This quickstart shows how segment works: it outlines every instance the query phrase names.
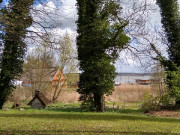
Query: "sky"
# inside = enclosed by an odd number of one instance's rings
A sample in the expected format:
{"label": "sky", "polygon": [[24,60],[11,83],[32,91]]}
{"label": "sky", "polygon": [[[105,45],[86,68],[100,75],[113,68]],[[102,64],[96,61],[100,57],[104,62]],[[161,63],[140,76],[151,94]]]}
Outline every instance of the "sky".
{"label": "sky", "polygon": [[[68,32],[71,36],[73,40],[74,45],[75,44],[76,36],[77,36],[76,27],[75,21],[76,21],[78,17],[77,15],[76,4],[76,0],[61,0],[62,4],[61,5],[57,7],[55,2],[53,1],[48,1],[45,5],[49,12],[50,13],[54,16],[52,20],[47,17],[47,18],[44,17],[45,20],[49,20],[48,25],[53,25],[53,28],[49,30],[56,35],[60,36],[59,35],[63,36],[64,33]],[[129,50],[126,50],[122,52],[121,51],[120,56],[115,65],[116,67],[116,71],[119,72],[148,72],[148,70],[144,70],[147,68],[142,68],[142,67],[139,61],[135,60],[137,58],[134,58]],[[158,14],[158,6],[156,5],[154,0],[148,0],[147,3],[149,11],[146,12],[148,13],[144,13],[143,14],[141,10],[136,16],[138,17],[133,18],[131,22],[132,24],[143,18],[148,18],[148,19],[144,21],[147,21],[147,27],[151,27],[150,25],[156,26],[157,27],[161,27],[160,22],[160,14]],[[123,0],[122,2],[123,10],[123,16],[121,17],[127,17],[136,12],[139,7],[144,3],[144,0],[137,0],[139,1],[133,0]],[[45,6],[41,5],[36,6],[37,9],[41,9]],[[133,28],[135,32],[135,27],[130,25],[128,29],[128,30]],[[136,39],[133,44],[134,47],[137,43],[135,45]],[[42,18],[40,17],[33,17],[36,18]],[[149,33],[147,36],[149,37]],[[134,9],[134,10],[131,9],[135,8]],[[138,36],[134,37],[135,38]]]}
{"label": "sky", "polygon": [[[161,16],[160,18],[159,8],[156,4],[156,0],[146,0],[146,11],[144,11],[142,6],[145,2],[145,0],[121,0],[123,9],[122,12],[122,17],[127,19],[134,13],[134,17],[131,20],[129,25],[126,29],[127,33],[131,38],[130,46],[134,47],[129,49],[120,52],[120,56],[115,65],[116,71],[120,73],[123,72],[149,72],[149,67],[153,64],[152,60],[146,57],[141,53],[138,58],[135,56],[137,53],[134,48],[143,51],[144,48],[148,49],[147,42],[145,43],[144,39],[140,38],[139,39],[139,35],[143,35],[147,39],[153,43],[159,45],[157,47],[166,54],[166,46],[161,43],[159,39],[161,38],[159,34],[155,34],[157,31],[162,34]],[[40,3],[36,3],[33,7],[34,10],[30,11],[36,23],[35,23],[28,29],[40,34],[46,31],[37,23],[41,23],[45,27],[47,27],[47,31],[51,33],[54,37],[54,40],[59,40],[65,33],[69,33],[72,39],[73,45],[75,49],[76,45],[76,38],[77,34],[76,29],[76,24],[75,22],[78,18],[76,6],[76,0],[43,0],[46,2]],[[37,42],[29,42],[29,49],[33,49],[33,45],[36,46]],[[143,25],[145,27],[139,27]],[[136,52],[134,54],[131,52]],[[143,68],[141,63],[143,63]],[[136,59],[142,60],[140,61]],[[137,10],[142,9],[139,11]],[[9,1],[5,0],[3,1]],[[149,54],[152,55],[154,54]]]}

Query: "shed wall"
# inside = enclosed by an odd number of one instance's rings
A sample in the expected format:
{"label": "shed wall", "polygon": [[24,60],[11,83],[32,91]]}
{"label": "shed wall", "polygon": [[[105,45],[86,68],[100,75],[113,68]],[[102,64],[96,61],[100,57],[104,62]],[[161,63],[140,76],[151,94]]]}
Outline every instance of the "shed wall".
{"label": "shed wall", "polygon": [[46,106],[37,98],[36,97],[32,103],[31,108],[34,109],[44,109]]}

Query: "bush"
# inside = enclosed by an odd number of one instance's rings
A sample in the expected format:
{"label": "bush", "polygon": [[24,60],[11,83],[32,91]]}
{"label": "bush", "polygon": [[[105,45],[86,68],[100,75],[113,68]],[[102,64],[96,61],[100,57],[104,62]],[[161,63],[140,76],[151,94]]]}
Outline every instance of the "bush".
{"label": "bush", "polygon": [[172,106],[174,100],[171,98],[169,94],[164,94],[164,95],[153,98],[153,96],[148,93],[145,93],[143,105],[142,103],[142,109],[145,111],[156,111],[161,109],[168,108]]}
{"label": "bush", "polygon": [[168,106],[173,104],[173,100],[170,96],[169,94],[164,94],[164,95],[160,97],[160,105],[164,107],[168,107]]}
{"label": "bush", "polygon": [[144,96],[144,101],[142,105],[142,107],[143,111],[147,112],[148,111],[159,110],[160,108],[159,102],[159,98],[158,97],[154,98],[153,97],[150,93],[146,92]]}
{"label": "bush", "polygon": [[180,67],[176,67],[176,71],[171,71],[167,72],[168,76],[167,74],[166,84],[168,84],[169,88],[168,86],[168,91],[172,98],[173,97],[177,100],[175,101],[180,101]]}

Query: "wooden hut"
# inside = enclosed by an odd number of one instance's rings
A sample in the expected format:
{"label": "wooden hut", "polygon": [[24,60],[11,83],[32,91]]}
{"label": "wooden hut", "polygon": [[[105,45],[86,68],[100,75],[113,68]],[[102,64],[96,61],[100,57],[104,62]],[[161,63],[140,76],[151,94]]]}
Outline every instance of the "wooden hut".
{"label": "wooden hut", "polygon": [[27,104],[30,105],[32,109],[44,109],[50,102],[44,95],[43,93],[42,93],[38,90],[35,91],[35,95],[34,98]]}

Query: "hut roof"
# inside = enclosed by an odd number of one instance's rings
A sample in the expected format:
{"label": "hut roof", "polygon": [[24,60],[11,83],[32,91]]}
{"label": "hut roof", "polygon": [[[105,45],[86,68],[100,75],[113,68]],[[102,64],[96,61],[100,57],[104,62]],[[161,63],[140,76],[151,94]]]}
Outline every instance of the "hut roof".
{"label": "hut roof", "polygon": [[42,102],[44,105],[48,105],[50,102],[44,95],[43,93],[39,92],[37,93],[36,93],[34,97],[28,104],[28,105],[32,105],[32,103],[35,99],[36,98],[37,98],[42,101]]}

